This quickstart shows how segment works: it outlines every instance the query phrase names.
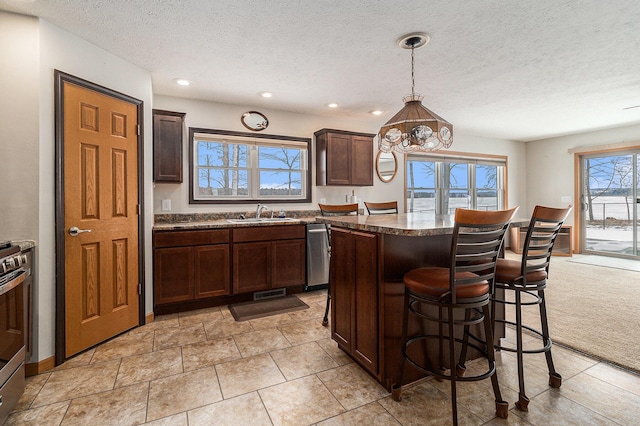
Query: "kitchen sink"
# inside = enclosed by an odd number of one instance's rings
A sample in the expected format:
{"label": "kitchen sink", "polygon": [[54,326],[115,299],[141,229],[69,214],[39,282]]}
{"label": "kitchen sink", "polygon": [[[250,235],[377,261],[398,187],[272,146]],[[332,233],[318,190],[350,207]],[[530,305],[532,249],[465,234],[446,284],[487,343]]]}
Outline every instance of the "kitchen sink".
{"label": "kitchen sink", "polygon": [[283,222],[298,221],[298,219],[290,218],[247,218],[243,219],[227,219],[227,222],[232,223],[274,223]]}

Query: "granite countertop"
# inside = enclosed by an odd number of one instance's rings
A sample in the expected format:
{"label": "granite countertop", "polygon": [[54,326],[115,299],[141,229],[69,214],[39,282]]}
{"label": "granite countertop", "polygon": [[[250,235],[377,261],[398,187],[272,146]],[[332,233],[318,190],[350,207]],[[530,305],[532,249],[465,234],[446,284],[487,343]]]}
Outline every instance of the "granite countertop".
{"label": "granite countertop", "polygon": [[[155,222],[153,226],[153,230],[178,230],[201,229],[209,229],[264,226],[271,226],[278,225],[285,226],[316,223],[316,214],[319,215],[319,211],[310,211],[288,212],[288,216],[282,219],[278,218],[271,218],[266,214],[260,222],[255,220],[255,212],[245,214],[246,220],[239,220],[241,213],[236,212],[232,213],[213,213],[179,214],[163,214],[155,215]],[[232,223],[228,220],[234,220]]]}
{"label": "granite countertop", "polygon": [[[424,213],[407,213],[405,214],[367,215],[361,215],[321,217],[317,217],[316,221],[322,223],[326,223],[344,228],[378,233],[382,234],[406,236],[425,236],[451,234],[453,230],[454,221],[452,215],[445,215],[434,217],[434,214]],[[527,219],[514,219],[511,226],[526,226],[530,220]]]}

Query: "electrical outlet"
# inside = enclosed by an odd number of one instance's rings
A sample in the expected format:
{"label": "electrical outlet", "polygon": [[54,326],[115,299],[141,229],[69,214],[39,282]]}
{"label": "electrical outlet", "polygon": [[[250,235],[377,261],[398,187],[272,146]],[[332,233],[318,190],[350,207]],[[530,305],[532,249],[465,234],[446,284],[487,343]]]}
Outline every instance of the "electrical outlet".
{"label": "electrical outlet", "polygon": [[164,199],[163,201],[162,199],[161,207],[162,211],[171,211],[171,200],[169,199]]}
{"label": "electrical outlet", "polygon": [[572,196],[562,196],[561,198],[561,202],[564,203],[568,203],[572,202]]}

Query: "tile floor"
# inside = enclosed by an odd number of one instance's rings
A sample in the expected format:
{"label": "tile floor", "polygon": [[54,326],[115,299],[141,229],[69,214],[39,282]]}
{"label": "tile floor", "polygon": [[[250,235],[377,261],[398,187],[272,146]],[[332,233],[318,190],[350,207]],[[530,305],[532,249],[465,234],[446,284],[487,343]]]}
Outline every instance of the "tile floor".
{"label": "tile floor", "polygon": [[[26,391],[17,409],[7,420],[7,425],[259,425],[441,425],[450,423],[449,382],[426,381],[404,389],[402,403],[394,402],[383,388],[347,357],[330,338],[329,329],[321,326],[325,296],[324,291],[299,295],[311,309],[245,322],[235,322],[225,307],[158,317],[153,323],[140,327],[75,357],[52,371],[28,378]],[[509,352],[499,353],[499,376],[504,397],[510,402],[509,419],[495,419],[490,381],[459,384],[459,410],[460,424],[479,425],[515,424],[520,425],[638,425],[640,414],[640,377],[555,345],[554,354],[557,370],[565,377],[561,389],[548,388],[544,355],[527,355],[525,371],[531,401],[528,414],[518,411],[513,404],[517,397],[517,370],[515,357]]]}

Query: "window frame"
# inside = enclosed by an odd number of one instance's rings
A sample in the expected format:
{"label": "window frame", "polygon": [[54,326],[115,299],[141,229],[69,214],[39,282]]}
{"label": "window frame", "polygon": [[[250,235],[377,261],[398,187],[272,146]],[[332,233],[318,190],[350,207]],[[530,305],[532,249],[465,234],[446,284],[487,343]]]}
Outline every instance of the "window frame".
{"label": "window frame", "polygon": [[[261,134],[213,129],[189,127],[189,204],[253,204],[257,202],[296,203],[311,203],[311,167],[312,161],[311,138],[306,138],[277,135]],[[197,198],[195,192],[198,186],[196,174],[198,170],[197,157],[195,151],[197,147],[196,140],[198,136],[213,138],[219,137],[227,142],[234,142],[250,145],[249,154],[250,158],[255,154],[250,151],[257,150],[257,146],[277,146],[288,145],[302,147],[306,150],[306,159],[300,159],[301,167],[300,172],[303,180],[302,187],[303,195],[297,198],[268,197],[260,196],[260,191],[258,186],[255,195],[250,192],[247,197],[207,198]],[[257,153],[255,162],[247,158],[248,180],[259,185],[259,174],[261,169],[258,168]]]}
{"label": "window frame", "polygon": [[[434,163],[434,178],[435,188],[427,188],[435,192],[435,205],[434,210],[417,210],[436,215],[449,215],[453,213],[443,212],[445,204],[444,200],[448,190],[465,189],[469,192],[469,200],[468,209],[478,209],[478,189],[483,190],[487,188],[476,188],[476,165],[486,165],[502,167],[502,171],[498,170],[496,178],[496,195],[497,209],[503,209],[508,205],[507,194],[507,187],[508,157],[500,156],[449,152],[445,154],[433,153],[413,153],[405,155],[405,170],[409,169],[408,163],[412,160],[430,162]],[[444,188],[444,179],[445,163],[467,164],[467,188]],[[409,203],[411,187],[409,185],[409,175],[405,172],[405,211],[409,213]]]}

